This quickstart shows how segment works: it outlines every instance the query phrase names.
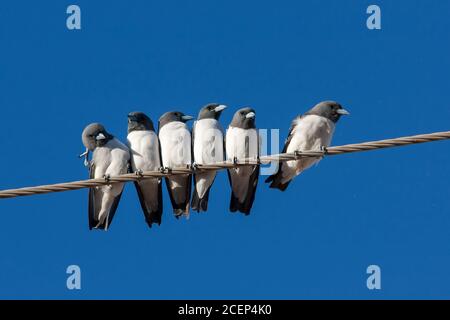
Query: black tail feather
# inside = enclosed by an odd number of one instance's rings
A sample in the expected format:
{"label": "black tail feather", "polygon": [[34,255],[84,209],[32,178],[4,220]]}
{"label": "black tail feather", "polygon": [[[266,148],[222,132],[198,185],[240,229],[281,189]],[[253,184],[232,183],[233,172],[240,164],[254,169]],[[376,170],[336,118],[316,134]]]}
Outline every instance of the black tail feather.
{"label": "black tail feather", "polygon": [[165,177],[167,190],[172,204],[173,212],[176,218],[178,218],[184,214],[185,216],[189,215],[190,205],[191,186],[192,184],[192,175],[188,175],[186,178],[185,185],[184,184],[185,190],[185,201],[181,203],[177,203],[174,198],[172,194],[173,191],[171,190],[170,186],[170,182],[169,178]]}
{"label": "black tail feather", "polygon": [[[260,168],[259,166],[255,166],[252,174],[249,180],[249,184],[245,200],[241,204],[234,194],[231,190],[230,207],[230,212],[234,212],[238,211],[246,215],[249,215],[252,208],[256,193]],[[228,176],[231,184],[231,176],[228,170]]]}
{"label": "black tail feather", "polygon": [[192,196],[191,206],[192,210],[199,212],[206,211],[207,211],[208,206],[209,194],[210,190],[209,188],[201,200],[198,195],[197,190],[194,190],[193,197]]}
{"label": "black tail feather", "polygon": [[285,191],[291,181],[292,180],[290,180],[285,183],[283,183],[281,182],[282,178],[279,170],[277,173],[270,176],[265,180],[265,183],[270,183],[269,187],[274,189],[278,189],[282,191]]}
{"label": "black tail feather", "polygon": [[147,209],[145,199],[142,190],[139,185],[138,182],[134,182],[138,195],[140,202],[141,207],[143,211],[145,218],[145,220],[149,227],[151,228],[154,223],[160,225],[162,220],[163,205],[162,200],[162,185],[161,187],[162,182],[159,183],[158,190],[158,209],[155,211],[151,211]]}

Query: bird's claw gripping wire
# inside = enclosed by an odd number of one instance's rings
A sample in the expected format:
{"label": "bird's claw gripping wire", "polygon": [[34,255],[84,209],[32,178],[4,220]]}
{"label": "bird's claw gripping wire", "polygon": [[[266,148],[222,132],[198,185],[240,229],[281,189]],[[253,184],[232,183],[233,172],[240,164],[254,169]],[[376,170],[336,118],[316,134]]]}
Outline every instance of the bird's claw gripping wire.
{"label": "bird's claw gripping wire", "polygon": [[159,171],[163,174],[171,174],[172,170],[172,168],[168,167],[160,167]]}
{"label": "bird's claw gripping wire", "polygon": [[233,157],[233,161],[232,159],[233,163],[234,164],[232,165],[237,166],[238,162],[238,161],[237,157]]}
{"label": "bird's claw gripping wire", "polygon": [[294,152],[294,156],[295,160],[297,160],[301,159],[302,152],[299,150],[295,150]]}
{"label": "bird's claw gripping wire", "polygon": [[321,147],[320,145],[320,152],[322,152],[321,159],[325,157],[324,156],[328,154],[328,152],[327,147],[322,145]]}
{"label": "bird's claw gripping wire", "polygon": [[106,175],[103,175],[103,180],[104,178],[105,182],[109,184],[110,182],[110,178],[112,177],[108,174],[104,174]]}
{"label": "bird's claw gripping wire", "polygon": [[141,169],[139,169],[135,171],[135,175],[139,177],[139,179],[144,177],[143,174],[143,170]]}
{"label": "bird's claw gripping wire", "polygon": [[194,172],[198,171],[199,167],[199,165],[195,162],[191,163],[193,164],[188,165],[188,168],[193,172]]}

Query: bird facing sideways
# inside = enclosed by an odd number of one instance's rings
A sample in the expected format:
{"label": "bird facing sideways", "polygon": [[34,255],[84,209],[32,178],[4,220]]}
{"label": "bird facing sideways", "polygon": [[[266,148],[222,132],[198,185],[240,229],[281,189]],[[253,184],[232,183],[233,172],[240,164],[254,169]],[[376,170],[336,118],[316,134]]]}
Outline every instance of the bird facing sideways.
{"label": "bird facing sideways", "polygon": [[[259,159],[259,139],[257,130],[255,124],[255,119],[256,115],[254,109],[250,108],[242,108],[235,113],[226,133],[226,153],[227,159],[236,162],[248,158]],[[231,187],[230,211],[233,212],[239,211],[247,215],[250,213],[254,201],[260,169],[259,165],[244,166],[228,169],[228,175]]]}
{"label": "bird facing sideways", "polygon": [[[203,107],[199,112],[198,119],[194,122],[192,131],[194,166],[199,164],[203,165],[212,164],[224,161],[224,138],[223,129],[218,121],[222,112],[227,106],[217,103],[212,103]],[[208,206],[209,195],[210,189],[216,177],[216,170],[211,170],[207,171],[194,173],[194,188],[191,205],[191,208],[197,212],[206,211]]]}
{"label": "bird facing sideways", "polygon": [[[289,133],[282,152],[287,153],[316,150],[318,151],[330,145],[336,124],[342,115],[349,115],[348,111],[342,108],[340,104],[334,101],[325,101],[316,105],[304,114],[297,117],[292,122]],[[316,163],[320,161],[320,158],[307,157],[297,160],[293,160],[284,162],[280,162],[277,172],[267,178],[265,182],[270,184],[270,188],[276,188],[282,191],[285,191],[292,179]]]}
{"label": "bird facing sideways", "polygon": [[[177,111],[171,111],[162,115],[159,120],[159,135],[161,150],[162,163],[165,169],[169,171],[171,168],[182,167],[189,167],[192,165],[191,134],[186,122],[194,118]],[[178,218],[183,215],[189,217],[189,211],[192,174],[184,174],[182,175],[174,175],[166,177],[166,184],[172,205],[174,214]]]}
{"label": "bird facing sideways", "polygon": [[[86,149],[86,161],[89,157],[89,153],[92,152],[92,159],[87,163],[89,167],[89,175],[91,179],[105,178],[106,180],[110,177],[116,176],[127,173],[130,159],[129,149],[122,143],[112,135],[99,123],[94,123],[87,126],[82,133],[82,141]],[[89,229],[93,228],[107,230],[112,221],[123,191],[124,183],[115,183],[94,187],[89,189],[89,207],[88,211],[89,217]]]}
{"label": "bird facing sideways", "polygon": [[[131,169],[138,175],[145,171],[155,171],[159,170],[161,166],[160,149],[159,140],[154,128],[153,122],[148,116],[141,112],[132,112],[128,114],[128,130],[127,141],[131,156]],[[147,224],[151,227],[153,223],[160,225],[163,211],[162,190],[162,178],[147,178],[134,182],[139,199]]]}

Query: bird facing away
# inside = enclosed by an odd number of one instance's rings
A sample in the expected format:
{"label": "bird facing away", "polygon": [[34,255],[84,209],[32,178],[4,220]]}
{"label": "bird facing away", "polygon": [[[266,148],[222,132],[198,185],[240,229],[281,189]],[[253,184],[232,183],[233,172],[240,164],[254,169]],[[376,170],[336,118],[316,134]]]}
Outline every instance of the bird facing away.
{"label": "bird facing away", "polygon": [[[188,121],[194,118],[177,111],[174,111],[166,113],[159,118],[159,136],[161,149],[162,163],[167,170],[177,167],[186,167],[192,165],[191,140],[191,134],[186,124],[187,120]],[[183,215],[189,217],[189,210],[191,186],[191,174],[184,174],[182,175],[174,175],[166,177],[166,184],[172,205],[174,214],[178,218]]]}
{"label": "bird facing away", "polygon": [[[155,171],[159,170],[161,166],[160,149],[158,136],[155,132],[152,120],[148,116],[141,112],[132,112],[128,114],[128,131],[127,142],[130,150],[131,158],[131,168],[134,173],[139,174],[145,171]],[[147,224],[151,227],[153,223],[160,225],[161,221],[163,208],[162,195],[162,178],[147,178],[134,182],[138,195],[139,199]]]}
{"label": "bird facing away", "polygon": [[[332,101],[325,101],[318,104],[304,114],[295,118],[292,122],[288,137],[283,148],[283,153],[292,153],[301,151],[320,150],[330,145],[336,124],[342,115],[349,115],[349,112],[342,108],[339,103]],[[278,172],[268,177],[265,182],[270,184],[270,188],[276,188],[282,191],[286,190],[291,180],[321,159],[309,157],[296,160],[288,161],[279,163]]]}
{"label": "bird facing away", "polygon": [[[192,132],[194,164],[212,164],[224,161],[224,138],[223,129],[218,121],[222,112],[227,106],[216,103],[212,103],[205,106],[200,110],[197,121],[194,122]],[[207,210],[210,189],[216,176],[216,170],[209,170],[211,171],[198,172],[194,174],[194,190],[191,205],[192,209],[198,212]]]}
{"label": "bird facing away", "polygon": [[[129,149],[112,135],[108,133],[102,125],[98,123],[94,123],[87,126],[82,133],[82,141],[86,149],[86,157],[88,158],[89,152],[93,152],[92,159],[89,163],[89,175],[91,179],[105,178],[105,179],[127,173],[130,159]],[[93,228],[107,230],[112,221],[118,205],[124,186],[123,182],[95,187],[89,189],[89,229]]]}
{"label": "bird facing away", "polygon": [[[227,159],[238,163],[240,159],[250,158],[259,159],[259,139],[257,130],[255,124],[255,111],[251,108],[242,108],[235,113],[226,133],[226,151]],[[259,174],[259,164],[252,166],[243,166],[227,170],[231,188],[230,212],[234,212],[239,211],[247,215],[249,214],[254,201]]]}

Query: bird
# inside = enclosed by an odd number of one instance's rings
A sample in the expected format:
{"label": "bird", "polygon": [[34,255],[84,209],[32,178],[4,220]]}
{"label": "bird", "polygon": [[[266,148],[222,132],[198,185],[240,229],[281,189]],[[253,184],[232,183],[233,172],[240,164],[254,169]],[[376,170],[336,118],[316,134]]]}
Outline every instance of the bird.
{"label": "bird", "polygon": [[[226,107],[225,105],[216,103],[209,103],[200,110],[197,120],[193,124],[192,134],[193,146],[194,168],[199,164],[212,164],[224,161],[224,138],[223,129],[218,121],[222,112]],[[209,170],[211,171],[197,172],[194,175],[194,189],[191,204],[191,209],[198,212],[207,211],[210,188],[215,180],[216,174],[216,170]]]}
{"label": "bird", "polygon": [[[235,113],[226,133],[226,152],[227,160],[231,160],[236,164],[240,159],[253,158],[259,161],[259,139],[257,130],[255,124],[255,120],[256,114],[254,109],[247,107],[239,110]],[[259,165],[244,166],[228,169],[228,175],[231,187],[230,211],[233,212],[239,211],[249,216],[254,201],[260,169]]]}
{"label": "bird", "polygon": [[[89,175],[91,179],[103,178],[107,181],[111,177],[127,173],[129,167],[130,155],[128,147],[106,131],[103,125],[98,123],[91,123],[83,130],[82,137],[82,141],[86,149],[85,155],[87,161],[89,158],[89,153],[92,152],[92,159],[87,162],[89,169]],[[118,206],[124,187],[124,183],[115,183],[94,187],[89,189],[89,207],[88,211],[89,219],[89,229],[96,229],[107,230],[112,221]]]}
{"label": "bird", "polygon": [[[131,160],[131,170],[140,176],[145,171],[158,171],[161,167],[160,147],[159,140],[154,128],[152,120],[145,114],[141,112],[132,112],[128,114],[128,128],[127,143],[130,150]],[[134,182],[141,206],[148,226],[151,227],[154,223],[160,225],[163,211],[162,190],[162,178],[148,178]]]}
{"label": "bird", "polygon": [[[297,116],[292,122],[282,153],[293,153],[310,150],[322,150],[330,145],[336,124],[341,116],[351,114],[338,103],[334,101],[324,101],[319,103],[302,115]],[[276,173],[268,177],[265,182],[270,184],[270,188],[274,188],[285,191],[289,184],[295,177],[314,164],[319,162],[321,158],[311,157],[296,160],[292,160],[284,162],[280,162]]]}
{"label": "bird", "polygon": [[[191,138],[191,134],[186,122],[194,118],[179,111],[171,111],[162,115],[159,120],[159,137],[160,141],[162,162],[164,168],[168,173],[172,168],[181,167],[191,167],[192,163]],[[184,174],[182,175],[174,175],[166,177],[166,184],[175,217],[178,218],[183,215],[189,218],[189,211],[192,174]]]}

